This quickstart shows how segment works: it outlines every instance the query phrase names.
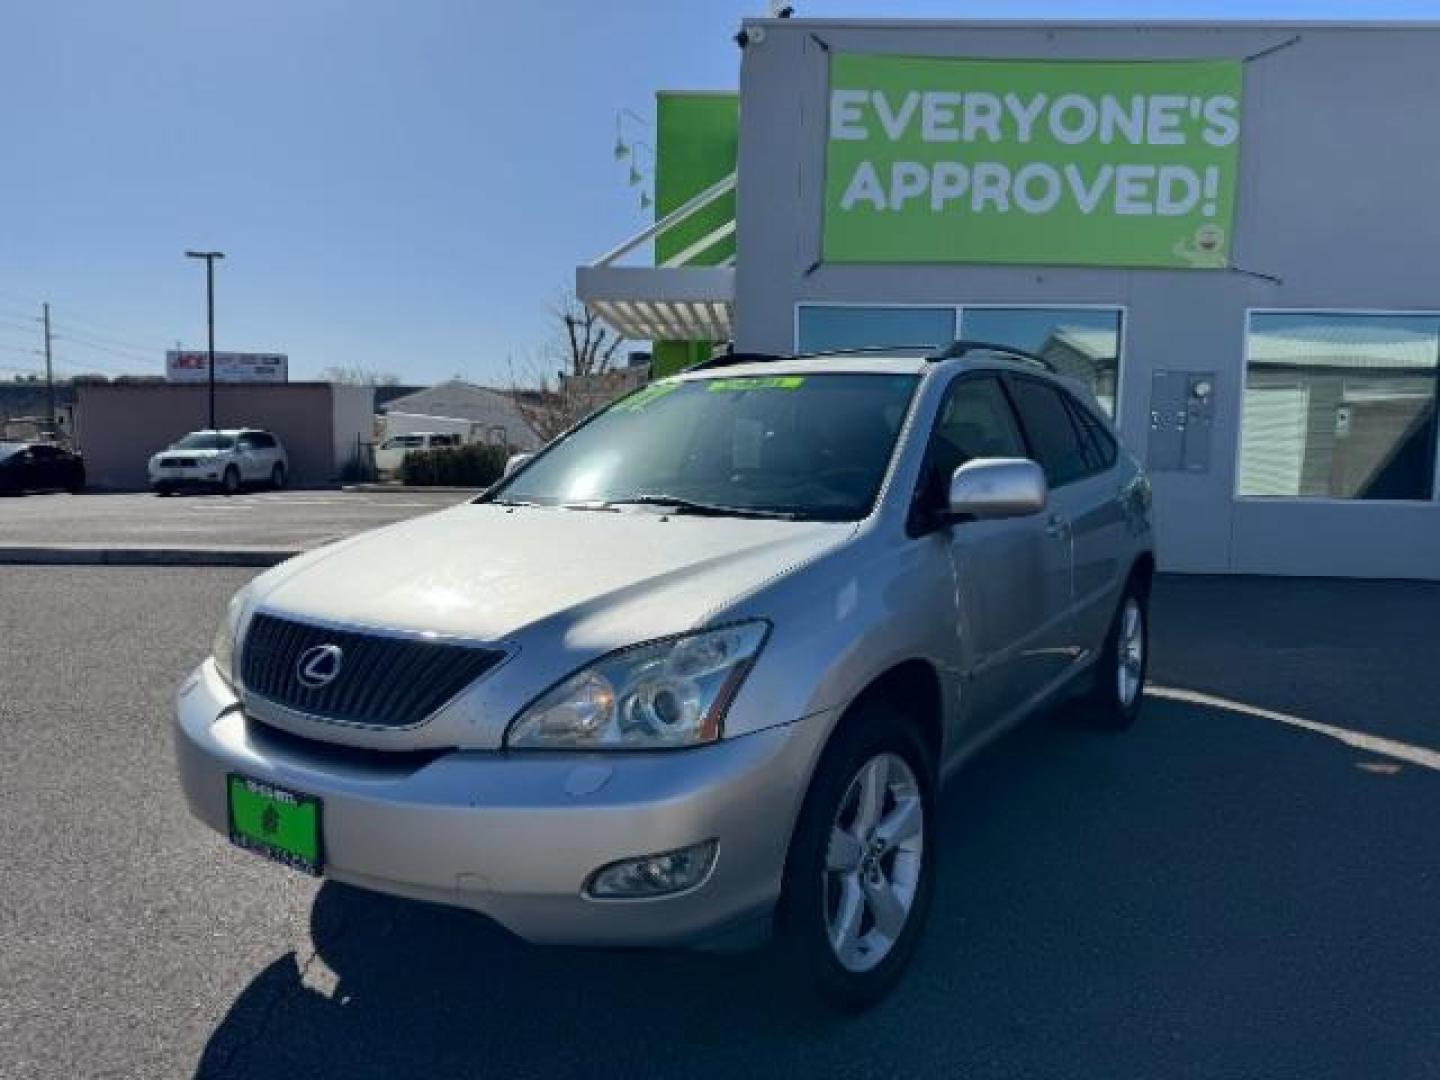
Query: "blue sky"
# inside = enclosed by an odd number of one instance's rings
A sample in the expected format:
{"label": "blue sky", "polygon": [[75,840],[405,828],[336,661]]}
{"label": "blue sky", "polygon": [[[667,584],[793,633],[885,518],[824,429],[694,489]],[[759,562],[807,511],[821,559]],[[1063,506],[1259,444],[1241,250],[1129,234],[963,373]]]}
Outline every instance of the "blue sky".
{"label": "blue sky", "polygon": [[[187,246],[226,250],[217,285],[217,348],[288,351],[296,378],[332,365],[356,365],[423,382],[455,375],[504,384],[508,358],[531,356],[550,333],[545,307],[571,279],[574,269],[643,225],[645,217],[611,154],[618,108],[651,115],[654,89],[730,89],[738,82],[738,52],[729,38],[744,15],[765,14],[764,0],[563,0],[502,4],[448,0],[89,0],[7,5],[0,56],[0,377],[36,363],[33,317],[42,298],[54,304],[61,370],[160,373],[164,348],[204,342],[203,267],[181,257]],[[798,2],[800,15],[898,16],[1329,18],[1440,16],[1440,2],[1148,0],[983,0],[893,3]]]}

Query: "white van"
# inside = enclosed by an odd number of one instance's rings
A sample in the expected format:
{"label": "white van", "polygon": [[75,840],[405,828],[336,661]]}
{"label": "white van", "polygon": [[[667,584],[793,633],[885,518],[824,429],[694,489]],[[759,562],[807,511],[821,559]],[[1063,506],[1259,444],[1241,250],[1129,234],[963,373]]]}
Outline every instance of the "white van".
{"label": "white van", "polygon": [[410,451],[444,447],[459,447],[464,440],[458,433],[414,432],[389,436],[377,448],[375,454],[376,473],[382,476],[398,474],[405,457]]}

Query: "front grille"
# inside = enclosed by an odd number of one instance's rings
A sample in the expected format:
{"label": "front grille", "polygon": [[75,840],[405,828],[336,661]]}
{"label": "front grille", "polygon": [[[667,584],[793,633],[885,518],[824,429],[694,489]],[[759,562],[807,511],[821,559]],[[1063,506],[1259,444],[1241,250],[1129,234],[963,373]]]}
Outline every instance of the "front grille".
{"label": "front grille", "polygon": [[[504,657],[501,651],[418,637],[400,637],[367,632],[332,629],[260,613],[251,620],[242,645],[241,678],[246,691],[289,709],[336,722],[386,728],[403,728],[419,724]],[[320,646],[335,646],[341,651],[337,674],[327,684],[314,689],[301,683],[299,666],[302,656]]]}
{"label": "front grille", "polygon": [[196,465],[195,459],[183,457],[169,457],[161,459],[159,463],[161,467],[182,468],[190,468]]}

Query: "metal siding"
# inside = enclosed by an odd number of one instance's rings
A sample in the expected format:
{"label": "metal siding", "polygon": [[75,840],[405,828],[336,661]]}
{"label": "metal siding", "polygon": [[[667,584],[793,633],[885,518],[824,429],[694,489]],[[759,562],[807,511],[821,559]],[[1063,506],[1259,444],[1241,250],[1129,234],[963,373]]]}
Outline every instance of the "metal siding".
{"label": "metal siding", "polygon": [[[1434,71],[1440,66],[1440,26],[1121,25],[848,24],[795,20],[764,24],[764,39],[743,51],[741,109],[738,266],[736,281],[736,344],[747,351],[792,348],[796,303],[1115,304],[1128,308],[1119,426],[1126,443],[1144,458],[1149,417],[1146,396],[1153,368],[1217,372],[1214,456],[1208,474],[1159,474],[1155,482],[1158,555],[1168,570],[1324,573],[1440,578],[1440,505],[1244,502],[1233,499],[1244,372],[1245,313],[1249,307],[1427,309],[1440,307],[1431,284],[1440,274],[1440,216],[1434,213],[1434,176],[1440,167],[1440,126],[1415,123],[1433,108]],[[834,50],[1000,58],[1125,59],[1242,58],[1300,36],[1300,42],[1247,66],[1234,253],[1237,265],[1280,278],[1279,283],[1238,273],[959,266],[819,266],[826,110],[826,53],[812,33]]]}

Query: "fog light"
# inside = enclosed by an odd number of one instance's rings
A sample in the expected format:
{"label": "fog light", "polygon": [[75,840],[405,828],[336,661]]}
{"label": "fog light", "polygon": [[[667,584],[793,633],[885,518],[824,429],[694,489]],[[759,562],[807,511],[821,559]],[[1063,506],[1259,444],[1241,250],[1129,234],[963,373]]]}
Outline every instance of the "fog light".
{"label": "fog light", "polygon": [[593,875],[586,890],[588,895],[599,898],[631,898],[660,896],[678,892],[694,887],[703,881],[713,867],[718,847],[717,841],[709,840],[680,849],[617,862],[602,868]]}

